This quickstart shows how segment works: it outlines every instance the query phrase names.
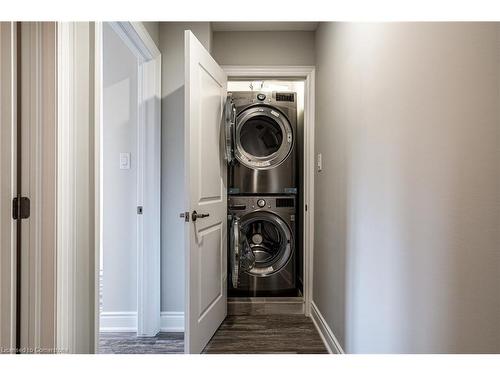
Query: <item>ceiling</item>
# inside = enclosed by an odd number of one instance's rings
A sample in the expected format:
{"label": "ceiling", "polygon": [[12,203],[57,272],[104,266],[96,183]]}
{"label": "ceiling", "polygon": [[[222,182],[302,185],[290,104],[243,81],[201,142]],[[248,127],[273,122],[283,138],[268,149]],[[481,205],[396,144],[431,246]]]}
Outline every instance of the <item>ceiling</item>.
{"label": "ceiling", "polygon": [[212,30],[215,31],[315,31],[318,25],[318,22],[211,22]]}

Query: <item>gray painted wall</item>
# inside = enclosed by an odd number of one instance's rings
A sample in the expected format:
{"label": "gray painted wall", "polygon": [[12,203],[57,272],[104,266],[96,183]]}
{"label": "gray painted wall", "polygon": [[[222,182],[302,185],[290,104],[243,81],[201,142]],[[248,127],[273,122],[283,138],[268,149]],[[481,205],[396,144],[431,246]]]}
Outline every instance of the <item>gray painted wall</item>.
{"label": "gray painted wall", "polygon": [[157,47],[159,47],[159,27],[160,23],[158,22],[142,22],[142,23],[146,29],[153,40]]}
{"label": "gray painted wall", "polygon": [[308,31],[284,31],[280,32],[213,32],[213,55],[216,61],[222,65],[314,65],[315,58],[314,39],[315,33]]}
{"label": "gray painted wall", "polygon": [[184,40],[184,31],[189,28],[209,51],[212,36],[209,22],[184,23],[174,22],[160,22],[160,50],[162,54],[162,201],[161,276],[161,305],[162,311],[183,312],[184,306],[184,221],[179,218],[179,213],[184,211],[185,207],[184,184]]}
{"label": "gray painted wall", "polygon": [[316,174],[314,277],[314,301],[345,349],[350,353],[400,352],[500,352],[500,230],[500,104],[499,27],[496,23],[340,24],[324,23],[317,30],[316,152],[323,154],[324,171]]}
{"label": "gray painted wall", "polygon": [[[103,89],[103,114],[104,118],[103,129],[103,221],[103,311],[111,312],[137,311],[137,264],[136,237],[137,217],[136,213],[137,199],[136,187],[137,183],[136,153],[137,145],[136,139],[137,131],[137,63],[135,57],[121,39],[105,22],[103,28]],[[119,170],[119,156],[121,152],[131,152],[131,168],[127,170]]]}

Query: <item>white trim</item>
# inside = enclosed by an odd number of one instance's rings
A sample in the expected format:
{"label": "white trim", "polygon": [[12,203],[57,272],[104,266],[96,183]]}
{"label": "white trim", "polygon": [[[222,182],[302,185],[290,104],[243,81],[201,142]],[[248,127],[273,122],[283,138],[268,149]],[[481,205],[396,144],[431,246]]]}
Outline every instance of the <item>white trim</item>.
{"label": "white trim", "polygon": [[101,312],[100,317],[100,332],[137,332],[137,312]]}
{"label": "white trim", "polygon": [[161,332],[184,332],[184,312],[170,312],[164,311],[166,312],[161,312]]}
{"label": "white trim", "polygon": [[313,68],[306,78],[305,85],[304,125],[304,172],[305,180],[304,203],[308,208],[304,215],[304,276],[305,316],[311,316],[311,305],[313,297],[313,269],[314,237],[314,194],[315,188],[314,184],[315,174],[315,69]]}
{"label": "white trim", "polygon": [[57,235],[57,348],[70,353],[93,353],[95,349],[95,320],[94,309],[96,300],[92,286],[95,279],[89,271],[94,263],[94,236],[98,236],[94,221],[94,211],[96,207],[93,184],[95,176],[94,158],[95,127],[94,94],[94,24],[88,22],[68,23],[58,23],[58,46],[57,50],[58,64],[58,129],[57,152],[58,156]]}
{"label": "white trim", "polygon": [[139,58],[141,62],[149,61],[153,60],[160,55],[160,51],[149,34],[147,30],[141,22],[109,22],[109,24],[112,28],[122,39],[132,52]]}
{"label": "white trim", "polygon": [[[130,312],[101,312],[100,321],[100,332],[137,332],[137,312],[134,311]],[[161,314],[161,332],[184,332],[184,312],[175,312],[163,311]]]}
{"label": "white trim", "polygon": [[74,263],[73,259],[75,251],[73,247],[74,231],[74,208],[72,204],[74,197],[73,181],[74,159],[70,151],[74,148],[74,128],[70,122],[74,117],[73,113],[74,107],[72,96],[73,92],[72,88],[74,73],[74,52],[72,42],[72,37],[74,33],[74,24],[68,23],[58,23],[58,32],[58,124],[66,124],[66,126],[58,126],[58,235],[57,273],[58,277],[57,288],[57,347],[69,352],[73,347],[73,341],[74,329],[72,329],[75,304],[73,300],[76,296],[73,290],[74,279],[71,275],[71,268]]}
{"label": "white trim", "polygon": [[315,66],[286,66],[278,65],[274,66],[232,65],[221,65],[222,68],[229,77],[238,78],[258,78],[256,77],[269,78],[277,77],[284,78],[290,78],[307,79],[310,74],[315,70]]}
{"label": "white trim", "polygon": [[160,245],[161,230],[160,226],[161,206],[161,148],[160,89],[161,57],[157,56],[154,60],[139,63],[138,86],[138,122],[137,183],[137,205],[143,207],[144,215],[137,215],[137,223],[138,233],[137,237],[138,301],[138,331],[140,336],[153,336],[160,331],[160,317],[161,283],[160,279],[161,267],[160,256],[161,252]]}
{"label": "white trim", "polygon": [[305,97],[304,110],[304,176],[305,180],[304,189],[304,203],[308,208],[304,213],[304,286],[305,315],[310,317],[311,313],[313,274],[314,225],[314,183],[315,161],[314,134],[315,130],[315,66],[230,66],[222,66],[229,78],[283,78],[304,79],[305,83],[304,90]]}
{"label": "white trim", "polygon": [[96,352],[99,346],[100,318],[100,295],[99,291],[101,279],[102,234],[103,234],[102,228],[103,206],[101,200],[103,192],[103,152],[101,144],[103,137],[102,87],[103,77],[103,53],[102,22],[95,22],[94,27],[94,47],[93,51],[94,55],[94,73],[93,82],[94,104],[94,145],[94,209],[94,292],[94,330],[93,334],[94,338],[94,352]]}
{"label": "white trim", "polygon": [[316,305],[313,300],[311,303],[311,318],[319,333],[326,347],[330,354],[345,354],[342,347],[329,326]]}

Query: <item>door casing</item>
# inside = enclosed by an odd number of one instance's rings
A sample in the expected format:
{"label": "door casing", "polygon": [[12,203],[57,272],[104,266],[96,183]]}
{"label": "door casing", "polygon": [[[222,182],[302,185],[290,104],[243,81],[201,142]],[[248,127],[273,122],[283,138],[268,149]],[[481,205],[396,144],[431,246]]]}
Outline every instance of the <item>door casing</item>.
{"label": "door casing", "polygon": [[[58,143],[58,219],[58,262],[57,266],[58,288],[57,346],[71,353],[95,353],[98,347],[99,331],[99,275],[102,240],[102,117],[102,61],[103,57],[102,36],[102,22],[63,22],[58,24],[58,108],[59,112]],[[161,57],[160,52],[141,22],[120,22],[111,24],[138,58],[139,91],[138,96],[138,138],[141,145],[138,150],[138,204],[151,215],[138,216],[138,334],[147,336],[157,334],[160,324],[160,228],[159,224],[160,210],[160,91]],[[78,184],[76,178],[82,173],[88,183]],[[151,238],[147,253],[143,246],[144,238]],[[74,230],[79,223],[78,231]]]}

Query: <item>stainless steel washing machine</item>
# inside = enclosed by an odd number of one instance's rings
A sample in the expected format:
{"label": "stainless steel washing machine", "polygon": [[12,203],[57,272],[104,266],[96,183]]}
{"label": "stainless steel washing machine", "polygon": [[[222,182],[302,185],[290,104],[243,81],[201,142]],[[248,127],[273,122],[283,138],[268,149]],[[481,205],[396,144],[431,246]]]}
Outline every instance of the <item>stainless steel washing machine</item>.
{"label": "stainless steel washing machine", "polygon": [[295,92],[229,92],[226,107],[226,156],[230,165],[228,169],[229,177],[229,194],[295,194],[297,190],[296,142],[297,144],[297,96]]}
{"label": "stainless steel washing machine", "polygon": [[229,196],[228,200],[229,238],[228,254],[229,280],[229,297],[251,296],[255,297],[272,296],[297,296],[296,276],[295,231],[296,209],[296,196]]}

